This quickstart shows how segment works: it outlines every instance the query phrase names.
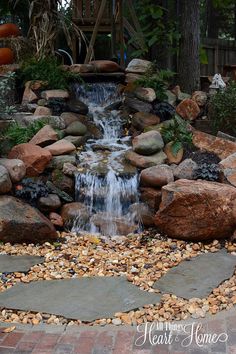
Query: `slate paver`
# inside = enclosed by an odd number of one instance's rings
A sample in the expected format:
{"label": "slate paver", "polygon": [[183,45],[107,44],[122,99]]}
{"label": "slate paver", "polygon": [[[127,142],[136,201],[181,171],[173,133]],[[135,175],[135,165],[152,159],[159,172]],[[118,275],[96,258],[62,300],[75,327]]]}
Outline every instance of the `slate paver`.
{"label": "slate paver", "polygon": [[169,293],[186,299],[197,298],[205,298],[211,293],[213,289],[218,287],[223,281],[229,279],[233,275],[236,264],[236,257],[228,253],[224,250],[222,250],[216,253],[208,253],[200,255],[188,261],[183,261],[177,266],[169,270],[165,275],[155,282],[153,288],[159,290],[163,293]]}
{"label": "slate paver", "polygon": [[97,319],[113,317],[116,312],[124,312],[141,307],[148,304],[154,304],[160,302],[160,297],[158,294],[150,293],[141,290],[136,286],[127,281],[125,277],[84,277],[77,279],[56,280],[32,282],[28,284],[18,284],[0,294],[0,307],[19,310],[40,312],[58,315],[71,319],[78,319],[84,321],[92,321]]}
{"label": "slate paver", "polygon": [[36,256],[25,255],[21,256],[4,255],[0,255],[0,273],[22,272],[27,272],[33,266],[44,262],[44,257]]}

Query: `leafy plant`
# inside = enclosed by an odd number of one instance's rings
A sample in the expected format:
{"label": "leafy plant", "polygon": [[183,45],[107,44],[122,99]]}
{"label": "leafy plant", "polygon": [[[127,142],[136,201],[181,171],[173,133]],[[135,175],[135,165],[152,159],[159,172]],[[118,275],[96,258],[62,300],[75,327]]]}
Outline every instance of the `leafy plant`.
{"label": "leafy plant", "polygon": [[220,170],[218,164],[213,164],[203,163],[196,168],[194,172],[194,178],[197,179],[201,179],[211,181],[217,181],[219,180]]}
{"label": "leafy plant", "polygon": [[81,78],[79,74],[72,73],[63,69],[57,62],[56,58],[52,57],[50,57],[37,60],[34,58],[27,61],[22,66],[20,75],[24,82],[29,81],[34,81],[39,80],[47,82],[47,89],[64,89],[68,88],[71,81],[76,80],[81,82]]}
{"label": "leafy plant", "polygon": [[26,127],[21,126],[19,123],[15,122],[9,125],[7,129],[3,132],[1,136],[1,140],[5,139],[9,140],[12,146],[28,142],[37,132],[47,124],[47,122],[43,121],[35,121],[30,124]]}
{"label": "leafy plant", "polygon": [[229,134],[236,135],[236,104],[235,106],[236,98],[236,82],[231,82],[225,89],[220,91],[211,97],[209,105],[209,114],[213,129],[215,133],[219,130]]}
{"label": "leafy plant", "polygon": [[175,73],[169,70],[158,70],[158,69],[155,63],[154,63],[149,66],[149,67],[144,75],[139,79],[134,82],[139,86],[149,88],[153,88],[156,94],[158,100],[162,101],[166,99],[167,97],[165,92],[169,84],[169,81],[174,77]]}
{"label": "leafy plant", "polygon": [[172,143],[171,148],[174,155],[176,156],[180,149],[183,148],[183,144],[192,145],[192,133],[187,122],[177,115],[176,114],[171,123],[161,128],[161,134],[165,143]]}
{"label": "leafy plant", "polygon": [[11,97],[11,93],[14,79],[15,75],[14,73],[11,73],[7,74],[3,77],[1,77],[0,82],[0,115],[12,115],[15,111],[15,107],[9,103],[9,97]]}
{"label": "leafy plant", "polygon": [[142,30],[143,35],[141,37],[140,33],[134,34],[128,43],[133,44],[141,43],[140,49],[135,50],[132,54],[133,57],[148,57],[150,53],[153,46],[158,45],[159,56],[162,56],[162,51],[169,47],[171,47],[174,42],[178,40],[179,34],[177,28],[177,22],[170,19],[168,15],[168,9],[161,6],[154,1],[150,0],[135,0],[134,3],[139,20]]}

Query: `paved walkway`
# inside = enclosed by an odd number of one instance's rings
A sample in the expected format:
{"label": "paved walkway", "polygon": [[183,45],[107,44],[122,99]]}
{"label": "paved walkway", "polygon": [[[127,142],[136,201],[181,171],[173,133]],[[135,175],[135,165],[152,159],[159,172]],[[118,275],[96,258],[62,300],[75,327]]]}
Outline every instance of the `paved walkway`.
{"label": "paved walkway", "polygon": [[[21,354],[122,354],[169,354],[182,354],[186,353],[195,354],[224,354],[222,353],[236,354],[236,309],[232,309],[207,318],[202,320],[194,320],[182,322],[167,323],[162,330],[159,326],[158,331],[150,331],[150,323],[145,342],[144,333],[137,333],[136,327],[128,326],[117,326],[93,327],[84,325],[77,327],[41,325],[37,326],[19,325],[12,333],[0,333],[0,354],[10,354],[14,353]],[[185,329],[188,333],[180,333],[174,332],[170,336],[169,325],[188,325]],[[8,324],[0,323],[0,332],[7,326],[12,326],[12,324]],[[160,344],[161,340],[170,341],[171,345],[165,344]],[[198,332],[197,326],[202,322],[202,329]],[[151,345],[149,339],[154,342],[158,340],[158,344]]]}

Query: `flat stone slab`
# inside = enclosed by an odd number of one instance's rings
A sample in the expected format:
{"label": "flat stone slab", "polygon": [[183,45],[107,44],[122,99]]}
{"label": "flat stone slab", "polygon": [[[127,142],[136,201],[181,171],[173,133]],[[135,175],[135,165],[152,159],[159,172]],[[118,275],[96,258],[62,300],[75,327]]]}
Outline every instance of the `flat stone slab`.
{"label": "flat stone slab", "polygon": [[148,304],[154,304],[160,302],[160,295],[143,291],[134,285],[127,281],[125,277],[84,277],[77,279],[56,280],[32,282],[28,284],[18,284],[0,294],[0,307],[11,309],[40,312],[64,316],[65,318],[76,319],[89,322],[97,319],[113,317],[116,312],[124,312],[141,307]]}
{"label": "flat stone slab", "polygon": [[183,261],[177,266],[168,271],[165,275],[155,282],[153,288],[159,290],[163,293],[170,293],[186,299],[197,298],[205,298],[211,293],[213,289],[218,287],[222,282],[232,277],[236,264],[236,256],[228,254],[224,249],[216,253],[207,253],[196,257],[188,261]]}
{"label": "flat stone slab", "polygon": [[21,256],[1,255],[0,256],[0,273],[24,272],[27,272],[33,266],[44,262],[44,257],[36,256],[25,255]]}

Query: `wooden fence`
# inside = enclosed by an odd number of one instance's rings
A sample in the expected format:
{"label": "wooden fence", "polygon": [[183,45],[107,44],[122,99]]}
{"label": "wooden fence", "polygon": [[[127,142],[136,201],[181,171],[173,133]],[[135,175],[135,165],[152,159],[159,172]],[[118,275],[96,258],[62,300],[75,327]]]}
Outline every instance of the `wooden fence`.
{"label": "wooden fence", "polygon": [[201,76],[205,76],[214,75],[215,73],[219,73],[223,74],[223,65],[236,65],[236,41],[225,40],[213,39],[203,39],[202,42],[202,47],[205,51],[206,56],[207,60],[207,64],[201,64]]}

